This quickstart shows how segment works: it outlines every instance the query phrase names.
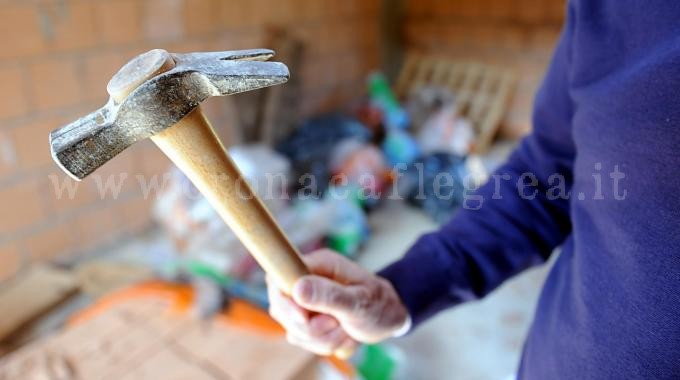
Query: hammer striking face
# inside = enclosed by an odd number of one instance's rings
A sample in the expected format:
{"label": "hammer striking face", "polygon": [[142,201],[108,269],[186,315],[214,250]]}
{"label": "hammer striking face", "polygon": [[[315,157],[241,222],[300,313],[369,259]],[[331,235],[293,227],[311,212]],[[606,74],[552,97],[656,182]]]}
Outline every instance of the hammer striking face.
{"label": "hammer striking face", "polygon": [[[225,96],[283,83],[289,78],[289,71],[283,63],[265,61],[273,56],[273,51],[261,49],[250,50],[180,54],[171,54],[161,50],[153,50],[137,57],[124,66],[109,84],[108,90],[111,95],[109,102],[98,110],[50,133],[50,143],[52,155],[56,163],[74,179],[81,180],[122,151],[136,142],[154,135],[174,125],[191,112],[203,101],[212,96]],[[150,78],[154,71],[159,73]]]}

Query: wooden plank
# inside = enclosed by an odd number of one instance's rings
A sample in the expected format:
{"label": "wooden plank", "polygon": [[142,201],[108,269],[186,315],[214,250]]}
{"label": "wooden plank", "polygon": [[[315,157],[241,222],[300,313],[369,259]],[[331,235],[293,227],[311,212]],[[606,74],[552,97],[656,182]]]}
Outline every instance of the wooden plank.
{"label": "wooden plank", "polygon": [[458,90],[462,84],[465,73],[467,71],[468,63],[459,63],[453,64],[451,68],[447,79],[446,86],[450,88],[455,94]]}
{"label": "wooden plank", "polygon": [[431,77],[430,76],[429,84],[440,85],[447,82],[448,77],[451,70],[452,64],[450,61],[440,59],[435,62]]}
{"label": "wooden plank", "polygon": [[413,53],[408,54],[398,76],[395,86],[395,91],[398,96],[404,96],[408,95],[409,88],[416,68],[420,58],[417,54]]}
{"label": "wooden plank", "polygon": [[0,340],[4,339],[77,291],[77,282],[69,272],[55,269],[44,266],[35,266],[0,291],[0,310],[4,311],[0,322]]}
{"label": "wooden plank", "polygon": [[430,78],[432,74],[436,61],[430,57],[426,57],[419,61],[415,70],[414,76],[408,90],[407,94],[417,90],[422,87],[428,84]]}
{"label": "wooden plank", "polygon": [[514,76],[511,72],[507,71],[502,74],[495,95],[495,97],[490,104],[485,119],[479,124],[477,132],[478,134],[475,148],[475,152],[483,152],[487,150],[491,144],[494,138],[506,109],[514,81]]}
{"label": "wooden plank", "polygon": [[488,109],[489,103],[491,102],[495,95],[492,91],[499,79],[497,72],[494,68],[486,66],[482,68],[481,81],[478,90],[473,96],[471,103],[469,114],[469,118],[475,123],[479,123],[484,116],[484,111]]}
{"label": "wooden plank", "polygon": [[479,82],[482,69],[481,65],[474,63],[470,63],[467,67],[463,75],[463,81],[457,93],[456,100],[458,108],[463,115],[463,116],[467,117],[471,100],[478,82]]}

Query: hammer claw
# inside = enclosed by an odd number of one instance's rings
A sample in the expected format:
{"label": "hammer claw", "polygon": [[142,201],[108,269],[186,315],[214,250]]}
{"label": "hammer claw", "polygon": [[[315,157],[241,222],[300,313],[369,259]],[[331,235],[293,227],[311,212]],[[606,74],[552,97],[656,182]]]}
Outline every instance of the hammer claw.
{"label": "hammer claw", "polygon": [[200,73],[207,76],[219,91],[219,95],[230,95],[241,92],[249,91],[278,84],[285,83],[289,78],[289,73],[287,67],[281,63],[276,62],[242,61],[219,60],[208,63],[201,67]]}

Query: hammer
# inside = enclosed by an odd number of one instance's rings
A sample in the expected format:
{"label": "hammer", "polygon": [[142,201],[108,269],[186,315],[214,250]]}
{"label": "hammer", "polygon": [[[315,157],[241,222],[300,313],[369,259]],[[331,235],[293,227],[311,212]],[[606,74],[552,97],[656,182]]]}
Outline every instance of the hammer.
{"label": "hammer", "polygon": [[283,83],[290,77],[287,67],[280,62],[264,62],[273,56],[273,51],[261,49],[236,51],[172,54],[160,49],[155,49],[133,58],[114,75],[107,87],[110,98],[106,105],[92,113],[50,133],[50,143],[52,156],[56,163],[75,180],[81,180],[128,147],[145,138],[150,138],[195,185],[263,268],[283,291],[289,294],[296,280],[309,272],[295,248],[249,185],[227,153],[201,109],[200,103],[209,97],[229,95]]}

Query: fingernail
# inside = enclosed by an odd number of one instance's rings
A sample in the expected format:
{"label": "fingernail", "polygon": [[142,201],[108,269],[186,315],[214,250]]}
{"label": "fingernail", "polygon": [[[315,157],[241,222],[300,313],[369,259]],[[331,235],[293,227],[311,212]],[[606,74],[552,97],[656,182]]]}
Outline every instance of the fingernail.
{"label": "fingernail", "polygon": [[342,360],[347,360],[351,358],[356,350],[357,343],[350,339],[343,343],[339,348],[334,351],[334,355],[338,358]]}
{"label": "fingernail", "polygon": [[306,303],[309,303],[313,300],[314,290],[312,281],[303,278],[297,282],[294,286],[293,292],[293,296],[299,301]]}
{"label": "fingernail", "polygon": [[312,325],[312,327],[319,331],[325,332],[338,326],[337,320],[322,315],[311,319],[310,322]]}

